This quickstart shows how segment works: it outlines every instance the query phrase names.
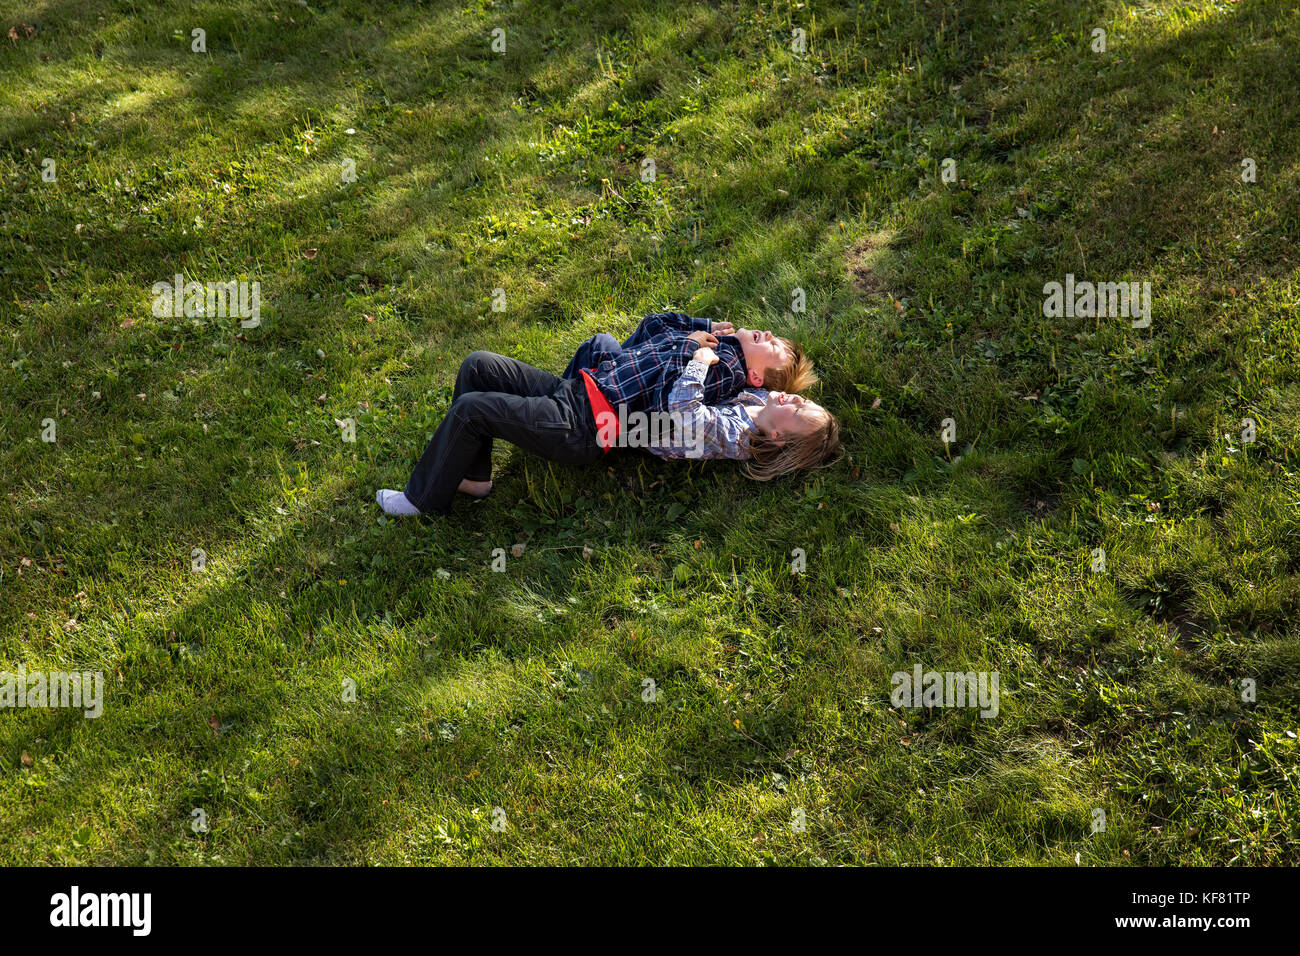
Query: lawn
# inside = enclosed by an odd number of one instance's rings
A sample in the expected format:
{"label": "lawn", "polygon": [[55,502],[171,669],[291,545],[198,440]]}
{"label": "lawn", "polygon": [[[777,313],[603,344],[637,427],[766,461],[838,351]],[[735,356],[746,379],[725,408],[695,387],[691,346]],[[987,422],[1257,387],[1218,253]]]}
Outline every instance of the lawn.
{"label": "lawn", "polygon": [[[0,864],[1295,864],[1300,862],[1300,319],[1298,315],[1300,12],[1279,0],[1228,2],[500,3],[0,1],[0,488],[0,670],[103,672],[103,715],[64,708],[0,709]],[[376,508],[374,489],[400,486],[448,406],[459,360],[485,348],[558,372],[581,340],[669,309],[798,337],[822,376],[811,395],[840,416],[848,456],[829,470],[764,485],[743,479],[734,463],[673,463],[630,454],[589,470],[555,466],[498,444],[492,496],[458,501],[452,517],[394,522]],[[892,675],[916,669],[998,674],[999,710],[892,706]],[[186,282],[259,282],[260,325],[210,313],[157,315],[152,288],[180,274]],[[1150,282],[1150,318],[1045,315],[1045,284]]]}

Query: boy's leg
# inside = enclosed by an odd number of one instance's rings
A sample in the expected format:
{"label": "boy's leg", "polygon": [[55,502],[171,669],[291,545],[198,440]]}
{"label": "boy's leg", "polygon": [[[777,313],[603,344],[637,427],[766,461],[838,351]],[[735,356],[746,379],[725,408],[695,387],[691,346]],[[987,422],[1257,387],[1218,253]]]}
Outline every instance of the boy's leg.
{"label": "boy's leg", "polygon": [[405,488],[405,497],[423,513],[446,513],[462,479],[473,476],[471,469],[480,467],[482,476],[490,474],[490,453],[492,440],[499,437],[542,457],[563,463],[588,463],[596,460],[603,454],[594,441],[594,424],[577,422],[578,408],[564,400],[563,390],[558,388],[553,396],[521,396],[499,392],[468,392],[457,398],[423,453]]}
{"label": "boy's leg", "polygon": [[623,350],[616,339],[606,333],[597,333],[579,346],[568,366],[561,377],[565,379],[572,379],[577,378],[581,370],[593,368],[597,364],[595,353],[608,353],[614,356]]}
{"label": "boy's leg", "polygon": [[[496,392],[525,397],[551,394],[560,383],[560,379],[550,373],[509,357],[485,351],[476,351],[463,361],[458,374],[453,397],[453,402],[464,394],[478,392]],[[492,441],[490,437],[483,440],[464,477],[475,482],[490,481]]]}
{"label": "boy's leg", "polygon": [[561,382],[555,375],[512,358],[487,351],[475,351],[463,361],[458,372],[453,399],[467,392],[502,392],[522,396],[549,395]]}

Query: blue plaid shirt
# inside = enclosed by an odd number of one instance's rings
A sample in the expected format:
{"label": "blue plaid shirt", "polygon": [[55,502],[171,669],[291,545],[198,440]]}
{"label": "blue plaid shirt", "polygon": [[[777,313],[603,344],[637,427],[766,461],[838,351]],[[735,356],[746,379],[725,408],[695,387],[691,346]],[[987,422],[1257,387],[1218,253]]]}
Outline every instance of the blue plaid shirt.
{"label": "blue plaid shirt", "polygon": [[765,405],[768,399],[768,390],[760,388],[747,389],[722,403],[714,405],[705,404],[703,383],[710,366],[691,360],[672,389],[667,408],[677,421],[680,430],[675,426],[670,440],[651,445],[646,449],[656,456],[667,459],[746,459],[752,456],[750,442],[756,426],[743,405]]}
{"label": "blue plaid shirt", "polygon": [[[706,318],[694,318],[681,313],[667,312],[646,316],[635,334],[635,343],[616,355],[605,352],[594,353],[595,368],[589,373],[602,393],[614,408],[626,405],[628,412],[665,410],[671,391],[700,344],[686,337],[693,331],[710,331],[712,321]],[[707,404],[717,404],[737,394],[746,384],[747,370],[740,341],[736,336],[721,336],[715,350],[720,361],[707,369],[709,373],[703,383],[703,401]]]}

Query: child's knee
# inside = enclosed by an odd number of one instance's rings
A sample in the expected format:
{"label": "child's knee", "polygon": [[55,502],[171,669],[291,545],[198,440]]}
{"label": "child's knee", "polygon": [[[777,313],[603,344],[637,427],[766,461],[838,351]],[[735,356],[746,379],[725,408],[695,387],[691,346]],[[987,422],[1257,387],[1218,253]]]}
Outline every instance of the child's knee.
{"label": "child's knee", "polygon": [[485,394],[475,391],[471,391],[458,396],[452,403],[448,412],[449,416],[454,416],[464,421],[472,420],[485,406]]}
{"label": "child's knee", "polygon": [[461,372],[476,370],[487,361],[493,357],[493,353],[483,350],[476,350],[464,359],[461,365]]}
{"label": "child's knee", "polygon": [[464,387],[477,383],[480,371],[492,356],[490,352],[480,350],[472,353],[462,361],[458,374],[457,381],[461,391],[475,391],[478,389]]}

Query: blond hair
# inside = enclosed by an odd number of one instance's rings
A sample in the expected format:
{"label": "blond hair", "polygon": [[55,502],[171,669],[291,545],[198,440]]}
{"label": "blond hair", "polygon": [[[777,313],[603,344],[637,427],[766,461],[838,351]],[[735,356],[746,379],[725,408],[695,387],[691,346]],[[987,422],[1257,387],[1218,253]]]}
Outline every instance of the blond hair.
{"label": "blond hair", "polygon": [[800,393],[817,383],[818,379],[811,360],[804,354],[801,346],[789,339],[777,337],[777,341],[783,344],[790,353],[791,357],[790,361],[781,366],[769,368],[764,372],[762,388],[790,393]]}
{"label": "blond hair", "polygon": [[781,440],[775,440],[756,427],[750,441],[751,458],[742,465],[741,471],[747,477],[760,481],[767,481],[796,471],[817,469],[829,466],[841,457],[843,451],[839,436],[839,423],[829,411],[821,408],[824,419],[823,423],[811,432],[793,434]]}

